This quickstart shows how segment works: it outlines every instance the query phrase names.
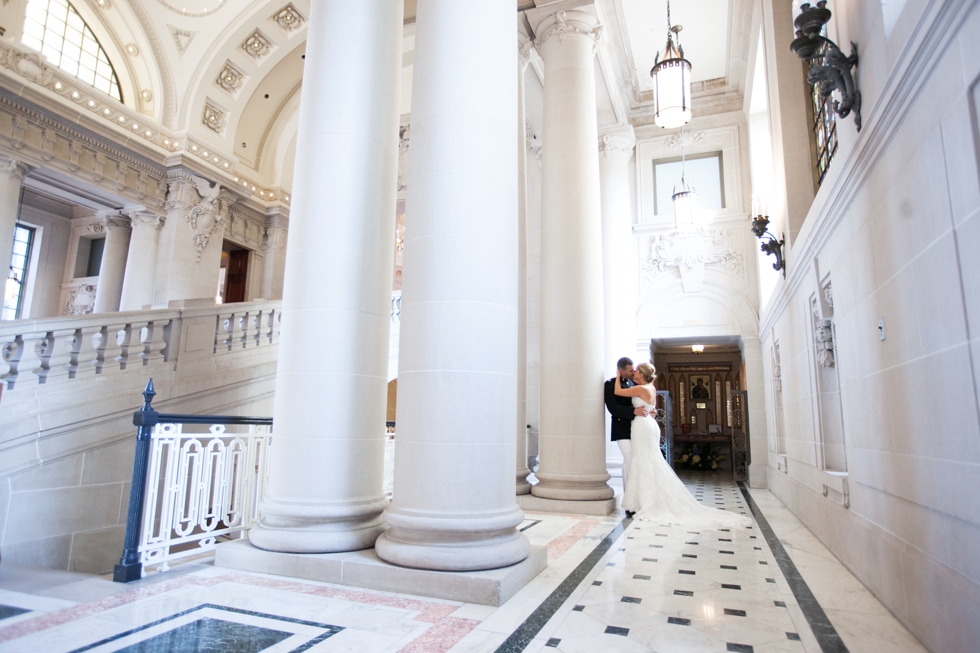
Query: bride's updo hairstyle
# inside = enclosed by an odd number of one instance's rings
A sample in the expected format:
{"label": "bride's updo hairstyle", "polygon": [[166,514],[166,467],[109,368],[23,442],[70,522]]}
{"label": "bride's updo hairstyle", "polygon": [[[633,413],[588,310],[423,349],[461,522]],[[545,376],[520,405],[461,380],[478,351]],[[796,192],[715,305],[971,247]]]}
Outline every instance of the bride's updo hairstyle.
{"label": "bride's updo hairstyle", "polygon": [[636,369],[642,376],[646,383],[652,383],[656,377],[656,369],[651,363],[641,363]]}

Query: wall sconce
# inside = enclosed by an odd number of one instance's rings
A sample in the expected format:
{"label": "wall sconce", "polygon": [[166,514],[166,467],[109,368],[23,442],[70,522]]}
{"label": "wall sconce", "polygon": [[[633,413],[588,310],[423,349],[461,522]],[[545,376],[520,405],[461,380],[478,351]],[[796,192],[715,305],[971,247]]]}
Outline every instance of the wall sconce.
{"label": "wall sconce", "polygon": [[857,45],[852,41],[851,57],[845,56],[835,43],[821,34],[824,27],[831,17],[831,11],[826,8],[826,0],[820,0],[814,8],[807,1],[800,5],[800,12],[794,21],[796,29],[796,37],[789,47],[803,61],[809,61],[822,56],[824,65],[810,64],[808,80],[811,85],[819,85],[821,97],[826,99],[835,89],[840,93],[842,100],[833,102],[834,112],[842,118],[846,118],[853,110],[857,131],[861,130],[861,96],[855,85],[851,70],[858,62]]}
{"label": "wall sconce", "polygon": [[769,219],[765,216],[760,215],[752,220],[752,232],[761,240],[768,237],[768,240],[763,240],[761,247],[761,251],[768,255],[775,255],[776,261],[772,266],[774,270],[781,270],[785,279],[785,261],[782,254],[782,248],[784,244],[784,239],[777,240],[775,236],[768,230]]}

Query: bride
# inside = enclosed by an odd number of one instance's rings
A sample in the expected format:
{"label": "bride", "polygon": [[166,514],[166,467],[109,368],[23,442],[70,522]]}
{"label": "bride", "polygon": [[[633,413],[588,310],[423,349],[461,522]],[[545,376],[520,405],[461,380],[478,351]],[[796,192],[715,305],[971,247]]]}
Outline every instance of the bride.
{"label": "bride", "polygon": [[[665,460],[660,449],[660,429],[653,415],[645,417],[637,416],[632,420],[631,435],[633,457],[621,506],[636,519],[666,523],[711,526],[748,526],[752,521],[746,516],[702,505],[690,493]],[[656,407],[656,390],[653,384],[656,372],[654,366],[644,362],[636,368],[633,374],[634,387],[624,388],[621,381],[614,383],[615,395],[631,397],[634,407]]]}

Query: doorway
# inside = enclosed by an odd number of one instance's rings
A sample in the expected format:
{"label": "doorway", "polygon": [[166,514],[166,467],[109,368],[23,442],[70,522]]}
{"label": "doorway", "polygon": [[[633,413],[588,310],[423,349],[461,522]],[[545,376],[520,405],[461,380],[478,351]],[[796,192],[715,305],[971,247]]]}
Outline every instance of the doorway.
{"label": "doorway", "polygon": [[223,241],[221,259],[221,268],[219,272],[219,286],[218,293],[219,303],[231,303],[244,302],[246,298],[246,291],[249,256],[249,250],[245,249],[227,241]]}

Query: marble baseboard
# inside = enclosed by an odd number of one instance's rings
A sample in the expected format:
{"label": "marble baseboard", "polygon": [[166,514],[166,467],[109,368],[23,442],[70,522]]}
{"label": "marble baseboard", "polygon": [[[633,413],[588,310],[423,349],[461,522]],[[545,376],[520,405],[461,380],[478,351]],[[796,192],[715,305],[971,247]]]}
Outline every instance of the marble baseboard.
{"label": "marble baseboard", "polygon": [[415,595],[494,606],[500,606],[548,566],[547,549],[542,546],[532,546],[530,556],[520,563],[501,569],[470,572],[448,572],[414,569],[393,565],[378,558],[373,549],[338,554],[299,554],[265,551],[254,546],[246,539],[218,545],[215,550],[215,566],[313,580],[354,587]]}
{"label": "marble baseboard", "polygon": [[536,512],[571,514],[606,516],[612,513],[616,508],[616,498],[601,500],[582,501],[549,499],[527,494],[517,496],[517,501],[520,508],[525,511]]}

